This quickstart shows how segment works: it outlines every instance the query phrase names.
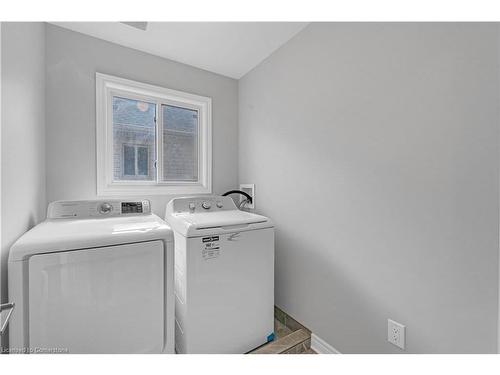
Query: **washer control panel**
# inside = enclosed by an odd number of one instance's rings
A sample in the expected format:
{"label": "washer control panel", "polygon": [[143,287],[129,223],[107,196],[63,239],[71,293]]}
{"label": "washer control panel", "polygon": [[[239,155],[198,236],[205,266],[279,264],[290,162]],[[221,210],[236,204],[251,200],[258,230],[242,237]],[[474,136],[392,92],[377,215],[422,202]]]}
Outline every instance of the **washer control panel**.
{"label": "washer control panel", "polygon": [[92,201],[60,201],[49,203],[47,219],[78,218],[84,219],[87,218],[110,217],[150,214],[151,212],[150,200],[127,201],[117,200],[96,200]]}
{"label": "washer control panel", "polygon": [[231,197],[223,196],[195,196],[191,197],[175,198],[168,203],[167,208],[167,212],[180,213],[186,213],[184,212],[192,213],[213,212],[227,210],[233,210],[238,209]]}

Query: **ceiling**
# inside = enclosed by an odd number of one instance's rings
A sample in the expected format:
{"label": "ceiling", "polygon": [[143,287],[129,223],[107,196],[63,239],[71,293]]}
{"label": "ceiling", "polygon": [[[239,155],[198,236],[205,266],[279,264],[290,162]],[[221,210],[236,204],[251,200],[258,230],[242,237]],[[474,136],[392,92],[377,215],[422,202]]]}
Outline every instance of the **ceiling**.
{"label": "ceiling", "polygon": [[236,79],[240,78],[256,66],[305,27],[308,23],[290,22],[148,22],[146,31],[118,22],[53,22],[55,25],[128,47],[173,60]]}

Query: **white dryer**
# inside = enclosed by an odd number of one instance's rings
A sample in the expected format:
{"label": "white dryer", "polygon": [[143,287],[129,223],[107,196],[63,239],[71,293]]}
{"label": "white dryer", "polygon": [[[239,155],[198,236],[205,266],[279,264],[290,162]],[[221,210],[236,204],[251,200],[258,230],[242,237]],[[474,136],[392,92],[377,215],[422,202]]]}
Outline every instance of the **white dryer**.
{"label": "white dryer", "polygon": [[97,201],[66,201],[54,202],[49,205],[47,219],[22,236],[11,248],[8,263],[8,278],[9,298],[15,305],[9,327],[9,351],[16,353],[174,353],[173,235],[170,228],[162,219],[151,213],[149,200],[131,201],[111,200]]}
{"label": "white dryer", "polygon": [[169,202],[166,209],[166,220],[174,231],[175,241],[176,349],[177,353],[245,353],[273,339],[274,321],[274,230],[272,221],[266,217],[238,210],[231,198],[220,196],[177,198]]}

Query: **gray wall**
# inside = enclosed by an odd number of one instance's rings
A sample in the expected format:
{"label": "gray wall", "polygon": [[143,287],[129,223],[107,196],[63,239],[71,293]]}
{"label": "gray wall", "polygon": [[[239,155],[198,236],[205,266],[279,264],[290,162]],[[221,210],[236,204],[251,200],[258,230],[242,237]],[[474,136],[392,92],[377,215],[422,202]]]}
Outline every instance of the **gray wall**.
{"label": "gray wall", "polygon": [[[213,97],[213,191],[218,194],[236,186],[238,179],[238,126],[238,88],[236,80],[144,53],[51,25],[47,25],[46,32],[47,96],[47,201],[66,199],[96,199],[95,100],[95,71],[196,94]],[[158,195],[145,197],[151,199],[153,211],[163,217],[166,203],[170,200],[171,196]]]}
{"label": "gray wall", "polygon": [[388,317],[407,325],[407,353],[495,353],[497,345],[499,201],[499,75],[497,26],[489,24],[311,24],[241,80],[239,86],[239,162],[241,183],[255,183],[258,210],[274,219],[277,224],[276,251],[276,303],[340,351],[347,353],[396,353],[400,350],[386,342]]}
{"label": "gray wall", "polygon": [[40,23],[10,23],[2,22],[1,28],[1,123],[2,127],[1,148],[1,255],[1,302],[7,301],[7,261],[9,248],[16,239],[45,217],[46,204],[45,193],[45,78],[44,25]]}

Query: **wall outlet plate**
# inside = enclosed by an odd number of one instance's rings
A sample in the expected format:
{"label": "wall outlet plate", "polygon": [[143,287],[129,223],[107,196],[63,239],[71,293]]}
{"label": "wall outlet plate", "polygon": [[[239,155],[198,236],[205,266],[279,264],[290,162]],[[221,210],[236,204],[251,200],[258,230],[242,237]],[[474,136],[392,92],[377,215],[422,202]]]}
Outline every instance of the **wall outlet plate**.
{"label": "wall outlet plate", "polygon": [[387,338],[389,342],[398,347],[404,350],[405,348],[405,333],[406,327],[403,325],[390,319],[388,319],[388,327]]}
{"label": "wall outlet plate", "polygon": [[[246,205],[242,208],[255,209],[255,184],[240,184],[239,186],[241,191],[242,191],[248,194],[252,197],[252,203],[246,203]],[[245,199],[247,199],[245,197],[240,195],[240,202],[241,202]]]}

